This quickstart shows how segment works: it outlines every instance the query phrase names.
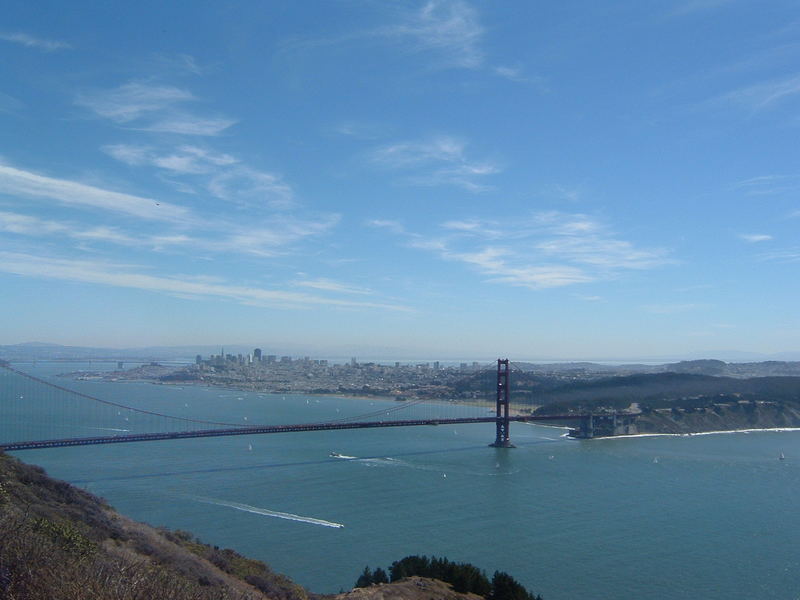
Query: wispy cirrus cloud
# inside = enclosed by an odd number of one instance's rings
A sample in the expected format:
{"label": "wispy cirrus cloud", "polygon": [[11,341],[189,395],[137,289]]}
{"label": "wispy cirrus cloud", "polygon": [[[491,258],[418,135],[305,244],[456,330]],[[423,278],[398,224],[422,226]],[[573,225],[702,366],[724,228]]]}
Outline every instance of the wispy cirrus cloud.
{"label": "wispy cirrus cloud", "polygon": [[441,66],[473,69],[483,66],[484,56],[480,46],[484,31],[475,8],[468,3],[458,0],[431,0],[426,2],[417,10],[408,12],[401,17],[401,22],[380,29],[374,33],[402,42],[404,49],[415,52],[436,52]]}
{"label": "wispy cirrus cloud", "polygon": [[800,262],[800,248],[795,247],[777,250],[770,252],[766,252],[759,255],[758,258],[764,261],[784,263],[791,263]]}
{"label": "wispy cirrus cloud", "polygon": [[292,285],[298,287],[304,287],[319,290],[346,294],[365,295],[369,295],[373,293],[370,289],[351,285],[339,282],[326,278],[317,278],[315,279],[305,279],[293,281]]}
{"label": "wispy cirrus cloud", "polygon": [[40,218],[23,214],[4,211],[0,211],[0,231],[20,235],[41,237],[54,235],[65,236],[81,241],[110,241],[116,244],[129,245],[141,245],[144,241],[141,236],[135,237],[124,234],[116,228],[105,226],[93,226],[89,227],[77,225],[72,223]]}
{"label": "wispy cirrus cloud", "polygon": [[474,192],[484,191],[491,188],[480,179],[499,173],[502,169],[495,163],[488,160],[476,160],[468,157],[466,152],[467,144],[464,140],[455,137],[441,135],[418,141],[408,141],[385,145],[374,150],[370,157],[373,163],[382,167],[404,173],[404,180],[410,184],[426,186],[452,185]]}
{"label": "wispy cirrus cloud", "polygon": [[[3,223],[6,231],[28,235],[60,235],[87,241],[103,241],[124,245],[158,247],[191,247],[211,251],[267,257],[283,254],[302,241],[325,235],[339,223],[341,216],[335,213],[313,214],[298,212],[289,215],[283,210],[276,213],[264,213],[264,202],[241,215],[237,212],[218,214],[208,216],[183,206],[158,199],[123,193],[70,180],[50,177],[0,164],[0,194],[12,200],[35,200],[45,206],[54,204],[81,211],[75,214],[80,224],[47,220],[6,211]],[[125,220],[125,227],[107,225],[102,222],[120,214],[140,220]],[[168,230],[149,231],[158,226]],[[234,188],[233,194],[246,193]]]}
{"label": "wispy cirrus cloud", "polygon": [[800,189],[800,176],[796,175],[787,175],[773,174],[769,175],[759,176],[746,179],[733,184],[733,189],[740,190],[748,195],[757,196],[782,194],[788,192],[793,192]]}
{"label": "wispy cirrus cloud", "polygon": [[69,49],[73,47],[68,43],[60,41],[41,38],[22,32],[0,32],[0,40],[19,44],[30,48],[34,48],[50,52],[51,51]]}
{"label": "wispy cirrus cloud", "polygon": [[223,117],[205,117],[188,114],[178,114],[154,122],[141,128],[142,130],[158,133],[170,133],[183,135],[200,136],[216,136],[235,124],[236,120]]}
{"label": "wispy cirrus cloud", "polygon": [[227,221],[199,224],[192,228],[175,228],[159,231],[150,231],[139,228],[135,231],[112,225],[79,223],[68,220],[45,219],[16,212],[0,211],[0,232],[32,237],[53,237],[62,241],[65,237],[80,243],[81,247],[87,244],[99,244],[142,248],[157,251],[184,249],[193,251],[255,256],[263,258],[274,257],[285,254],[295,245],[308,239],[324,235],[339,223],[339,215],[329,215],[303,219],[286,217],[270,220],[254,225],[244,225]]}
{"label": "wispy cirrus cloud", "polygon": [[178,205],[140,196],[113,191],[74,181],[41,175],[6,165],[0,163],[0,193],[12,196],[22,196],[39,200],[54,201],[64,205],[87,209],[99,209],[128,215],[149,220],[188,223],[191,219],[190,211]]}
{"label": "wispy cirrus cloud", "polygon": [[246,206],[266,205],[273,209],[283,210],[294,206],[293,192],[291,186],[284,182],[280,176],[245,167],[239,167],[226,170],[214,176],[208,184],[209,191],[217,197]]}
{"label": "wispy cirrus cloud", "polygon": [[225,153],[218,153],[207,148],[184,144],[168,150],[159,149],[146,145],[121,144],[105,145],[101,149],[114,158],[131,166],[153,166],[180,174],[200,174],[212,172],[219,167],[229,166],[240,162],[237,158]]}
{"label": "wispy cirrus cloud", "polygon": [[800,76],[794,75],[792,76],[773,80],[739,88],[726,93],[712,100],[712,104],[727,104],[744,108],[754,112],[758,112],[774,108],[800,94]]}
{"label": "wispy cirrus cloud", "polygon": [[159,112],[169,109],[182,102],[196,100],[195,96],[187,90],[181,89],[174,86],[151,84],[140,82],[130,82],[110,90],[100,90],[82,93],[76,97],[75,103],[91,110],[100,117],[107,118],[119,123],[127,123],[155,112]]}
{"label": "wispy cirrus cloud", "polygon": [[369,225],[390,230],[404,238],[408,246],[433,252],[444,260],[464,263],[490,278],[489,281],[534,289],[550,288],[617,278],[622,271],[651,269],[673,262],[666,249],[639,248],[632,243],[621,239],[602,223],[586,215],[545,212],[523,218],[511,219],[503,223],[479,219],[464,219],[443,223],[438,234],[426,236],[416,233],[411,233],[392,221],[373,220]]}
{"label": "wispy cirrus cloud", "polygon": [[155,167],[176,176],[204,176],[197,180],[212,196],[243,206],[265,206],[279,210],[285,210],[295,206],[293,189],[277,174],[260,171],[243,165],[239,159],[227,153],[220,153],[208,148],[191,145],[182,145],[175,148],[155,148],[147,145],[115,144],[105,146],[101,149],[114,158],[131,166],[146,166]]}
{"label": "wispy cirrus cloud", "polygon": [[103,285],[124,288],[129,288],[182,297],[202,299],[214,298],[249,305],[296,309],[324,307],[351,309],[373,309],[395,311],[409,311],[407,307],[401,305],[343,299],[286,290],[269,289],[221,283],[202,278],[183,276],[156,276],[140,271],[141,267],[120,263],[91,261],[0,251],[0,272],[11,273],[23,276]]}
{"label": "wispy cirrus cloud", "polygon": [[160,133],[200,136],[216,136],[236,123],[235,119],[219,116],[203,116],[187,112],[182,108],[183,104],[199,100],[190,91],[170,85],[164,85],[138,81],[133,81],[113,89],[99,90],[77,94],[74,103],[88,109],[98,116],[131,128]]}
{"label": "wispy cirrus cloud", "polygon": [[285,254],[293,245],[308,239],[321,236],[331,231],[339,222],[341,217],[337,214],[327,214],[314,217],[277,216],[264,219],[257,223],[248,225],[237,224],[233,226],[223,222],[220,229],[230,232],[218,239],[204,240],[204,247],[210,250],[242,253],[265,257]]}
{"label": "wispy cirrus cloud", "polygon": [[757,243],[767,241],[771,241],[773,238],[773,236],[766,234],[739,234],[738,237],[744,241],[750,243]]}
{"label": "wispy cirrus cloud", "polygon": [[513,82],[530,84],[537,89],[538,92],[545,94],[551,91],[544,77],[537,75],[532,75],[526,74],[522,66],[497,65],[490,68],[495,75]]}

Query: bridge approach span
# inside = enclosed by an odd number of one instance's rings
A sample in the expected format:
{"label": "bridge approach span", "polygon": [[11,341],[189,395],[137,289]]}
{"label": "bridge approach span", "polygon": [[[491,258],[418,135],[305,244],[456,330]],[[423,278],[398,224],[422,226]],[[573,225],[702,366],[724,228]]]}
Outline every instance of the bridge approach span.
{"label": "bridge approach span", "polygon": [[[158,433],[150,433],[29,441],[7,443],[0,445],[0,450],[4,452],[37,449],[91,445],[180,439],[227,436],[339,430],[394,427],[449,425],[477,423],[495,423],[498,419],[492,415],[485,417],[475,417],[362,422],[339,422],[265,426],[257,426]],[[549,422],[580,421],[586,419],[586,415],[568,414],[569,415],[510,416],[508,420],[518,422]]]}

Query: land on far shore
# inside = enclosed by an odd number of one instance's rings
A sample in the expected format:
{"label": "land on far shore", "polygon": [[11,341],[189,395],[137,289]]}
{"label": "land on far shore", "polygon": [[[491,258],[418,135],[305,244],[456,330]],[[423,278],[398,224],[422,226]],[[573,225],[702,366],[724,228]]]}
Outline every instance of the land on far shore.
{"label": "land on far shore", "polygon": [[[739,429],[800,427],[800,362],[727,363],[715,360],[700,360],[658,365],[602,365],[591,363],[565,363],[550,365],[514,363],[511,375],[512,406],[515,414],[555,414],[616,411],[642,413],[637,422],[638,432],[685,433]],[[217,356],[191,365],[169,366],[152,363],[125,370],[70,373],[71,377],[98,378],[109,381],[147,381],[166,384],[197,384],[264,393],[342,395],[357,397],[477,403],[491,402],[495,394],[496,375],[494,370],[476,363],[447,366],[431,363],[383,365],[371,362],[363,363],[330,364],[325,360],[297,359],[245,361],[238,357]]]}

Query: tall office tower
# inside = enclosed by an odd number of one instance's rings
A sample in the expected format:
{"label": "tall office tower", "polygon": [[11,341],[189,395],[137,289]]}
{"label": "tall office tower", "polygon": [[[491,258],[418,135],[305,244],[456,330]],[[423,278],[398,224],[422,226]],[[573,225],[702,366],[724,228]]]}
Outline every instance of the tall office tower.
{"label": "tall office tower", "polygon": [[261,362],[262,358],[262,350],[259,348],[255,348],[253,353],[254,361],[257,362]]}

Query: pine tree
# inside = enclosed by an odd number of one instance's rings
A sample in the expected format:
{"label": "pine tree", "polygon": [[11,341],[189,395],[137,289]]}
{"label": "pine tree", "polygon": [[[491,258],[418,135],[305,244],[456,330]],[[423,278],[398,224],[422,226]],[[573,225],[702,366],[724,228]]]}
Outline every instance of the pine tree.
{"label": "pine tree", "polygon": [[366,566],[363,572],[359,577],[356,582],[355,587],[359,588],[368,587],[374,583],[374,577],[372,572],[368,566]]}

